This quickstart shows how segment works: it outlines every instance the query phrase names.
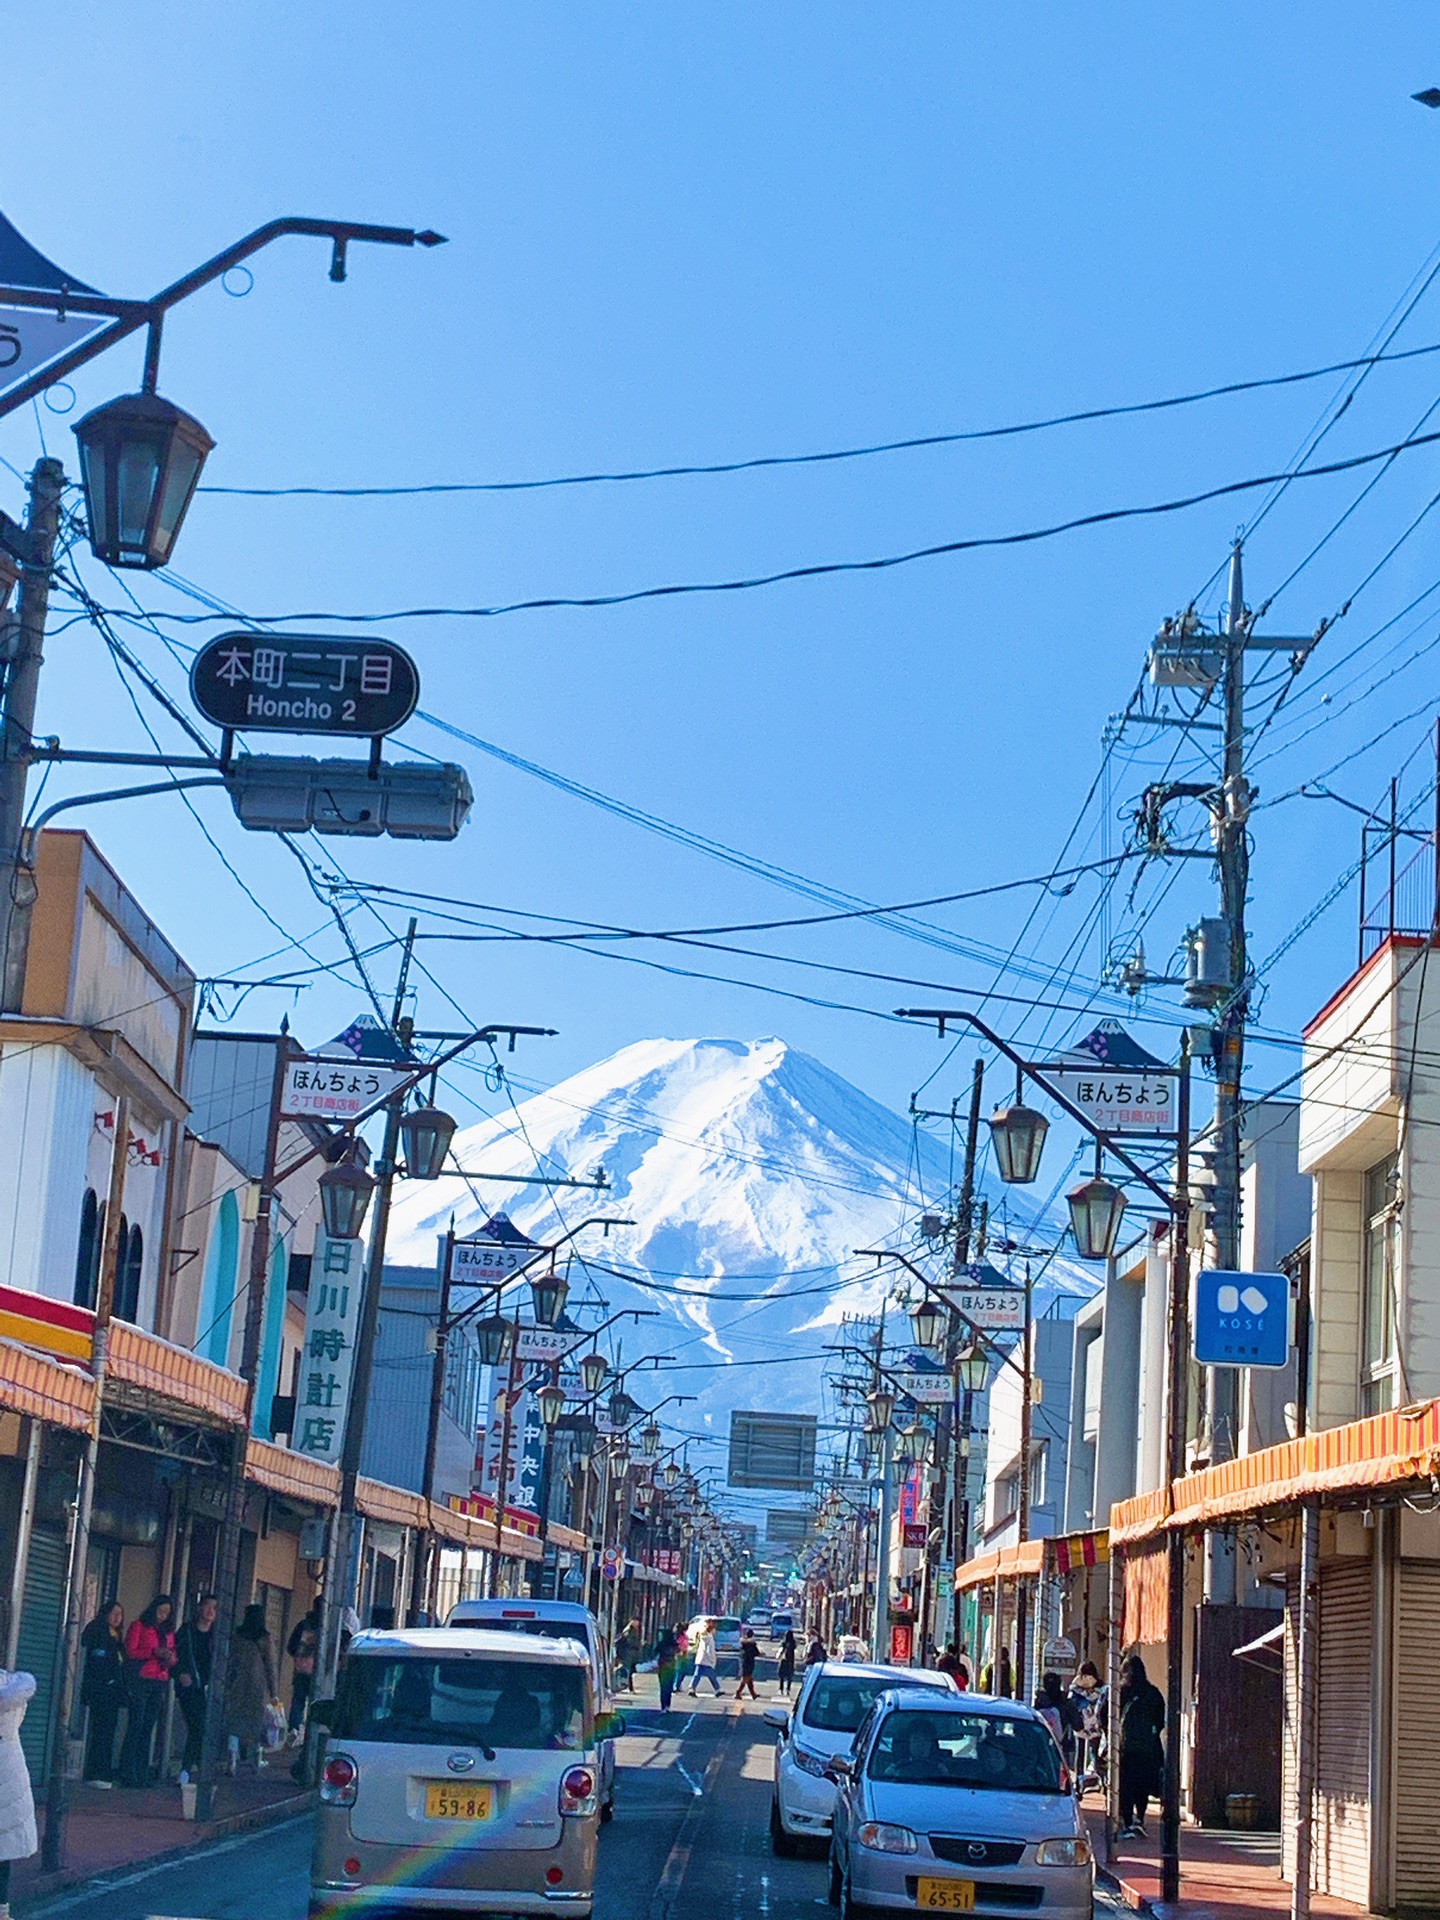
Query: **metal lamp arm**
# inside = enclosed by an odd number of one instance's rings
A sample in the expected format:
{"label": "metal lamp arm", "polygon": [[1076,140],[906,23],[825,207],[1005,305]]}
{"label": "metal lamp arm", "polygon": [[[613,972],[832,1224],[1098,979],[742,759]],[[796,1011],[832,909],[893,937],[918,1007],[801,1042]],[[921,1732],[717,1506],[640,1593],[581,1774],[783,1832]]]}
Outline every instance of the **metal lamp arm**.
{"label": "metal lamp arm", "polygon": [[82,342],[29,377],[0,399],[0,419],[142,327],[149,327],[144,377],[145,390],[153,392],[158,374],[159,341],[165,312],[279,238],[294,235],[328,238],[332,241],[331,279],[345,278],[346,249],[351,240],[378,244],[432,247],[444,243],[444,237],[434,232],[289,215],[272,221],[248,234],[145,301],[120,300],[94,294],[0,286],[0,302],[67,313],[88,313],[112,318],[113,325]]}
{"label": "metal lamp arm", "polygon": [[969,1009],[895,1009],[896,1017],[937,1022],[943,1039],[946,1022],[963,1021],[1011,1062],[1022,1076],[1034,1082],[1041,1091],[1098,1142],[1138,1180],[1153,1193],[1172,1215],[1177,1211],[1177,1200],[1121,1148],[1115,1144],[1113,1136],[1100,1129],[1075,1105],[1049,1083],[1041,1072],[1023,1058]]}

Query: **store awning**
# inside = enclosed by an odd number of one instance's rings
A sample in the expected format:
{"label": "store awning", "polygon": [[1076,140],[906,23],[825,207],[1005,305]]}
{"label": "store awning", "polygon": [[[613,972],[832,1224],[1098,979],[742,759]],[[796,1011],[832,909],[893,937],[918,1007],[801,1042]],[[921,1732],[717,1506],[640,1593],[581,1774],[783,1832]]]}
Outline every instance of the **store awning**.
{"label": "store awning", "polygon": [[247,1409],[247,1386],[240,1376],[123,1321],[111,1323],[107,1363],[110,1376],[161,1396],[192,1413],[200,1413],[231,1426],[243,1424]]}
{"label": "store awning", "polygon": [[1044,1539],[1035,1539],[1016,1544],[973,1558],[956,1571],[955,1590],[959,1591],[988,1582],[1013,1580],[1018,1578],[1039,1576],[1043,1568],[1046,1543]]}
{"label": "store awning", "polygon": [[272,1492],[312,1504],[332,1508],[339,1506],[339,1468],[309,1458],[284,1447],[252,1437],[246,1444],[246,1479]]}
{"label": "store awning", "polygon": [[0,1339],[0,1408],[73,1431],[88,1429],[93,1416],[95,1393],[93,1380],[87,1373],[7,1339]]}
{"label": "store awning", "polygon": [[1240,1647],[1233,1649],[1231,1657],[1245,1662],[1277,1675],[1283,1673],[1285,1624],[1283,1619],[1261,1635]]}
{"label": "store awning", "polygon": [[1111,1514],[1111,1546],[1131,1549],[1170,1530],[1200,1528],[1284,1508],[1323,1494],[1358,1492],[1427,1481],[1440,1470],[1440,1398],[1337,1427],[1325,1429],[1196,1473],[1165,1487],[1114,1505]]}

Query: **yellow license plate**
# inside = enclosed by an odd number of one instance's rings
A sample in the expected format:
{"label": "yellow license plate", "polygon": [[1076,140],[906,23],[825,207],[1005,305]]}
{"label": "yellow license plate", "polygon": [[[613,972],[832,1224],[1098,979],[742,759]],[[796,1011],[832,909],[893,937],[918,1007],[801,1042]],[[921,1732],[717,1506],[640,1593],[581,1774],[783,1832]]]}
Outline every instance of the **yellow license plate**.
{"label": "yellow license plate", "polygon": [[493,1789],[489,1784],[453,1785],[448,1782],[427,1782],[425,1790],[425,1814],[427,1818],[460,1820],[476,1822],[490,1820],[493,1810]]}
{"label": "yellow license plate", "polygon": [[922,1909],[957,1912],[973,1910],[975,1903],[975,1884],[969,1881],[924,1877],[919,1877],[917,1885],[917,1904]]}

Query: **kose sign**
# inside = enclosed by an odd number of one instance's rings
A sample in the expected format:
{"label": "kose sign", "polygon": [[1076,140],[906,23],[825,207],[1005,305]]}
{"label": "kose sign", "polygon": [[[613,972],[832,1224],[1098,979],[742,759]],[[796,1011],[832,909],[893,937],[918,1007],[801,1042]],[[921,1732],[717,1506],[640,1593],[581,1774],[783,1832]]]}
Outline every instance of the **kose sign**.
{"label": "kose sign", "polygon": [[224,729],[314,733],[377,739],[397,729],[413,712],[419,697],[418,670],[406,652],[386,640],[370,640],[354,644],[323,635],[293,635],[228,632],[209,642],[196,657],[191,670],[191,697],[203,716]]}

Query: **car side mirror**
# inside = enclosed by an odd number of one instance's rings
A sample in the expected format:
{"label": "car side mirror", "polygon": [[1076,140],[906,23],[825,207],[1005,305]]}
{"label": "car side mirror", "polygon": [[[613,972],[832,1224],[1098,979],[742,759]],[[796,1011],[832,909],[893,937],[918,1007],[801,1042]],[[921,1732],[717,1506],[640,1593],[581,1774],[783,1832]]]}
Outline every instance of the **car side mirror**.
{"label": "car side mirror", "polygon": [[788,1731],[791,1718],[785,1709],[777,1707],[771,1707],[764,1710],[762,1717],[764,1723],[773,1727],[782,1732]]}
{"label": "car side mirror", "polygon": [[623,1714],[617,1711],[609,1711],[596,1715],[595,1732],[597,1740],[614,1740],[623,1737],[627,1730],[627,1723]]}
{"label": "car side mirror", "polygon": [[308,1717],[311,1722],[327,1728],[332,1727],[336,1703],[335,1698],[323,1698],[310,1701],[308,1712]]}
{"label": "car side mirror", "polygon": [[852,1770],[852,1763],[850,1757],[843,1755],[834,1755],[826,1762],[825,1769],[826,1776],[839,1784],[850,1777]]}

